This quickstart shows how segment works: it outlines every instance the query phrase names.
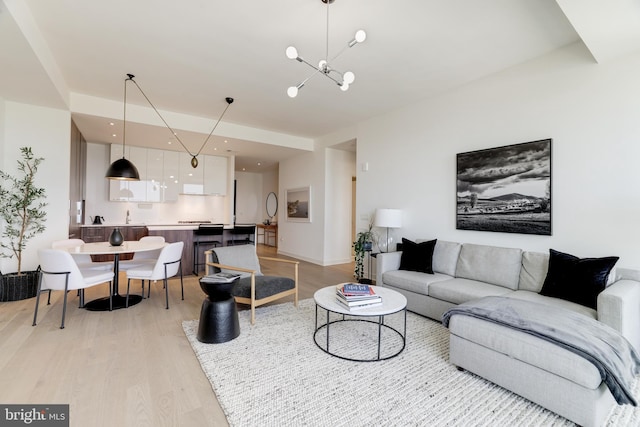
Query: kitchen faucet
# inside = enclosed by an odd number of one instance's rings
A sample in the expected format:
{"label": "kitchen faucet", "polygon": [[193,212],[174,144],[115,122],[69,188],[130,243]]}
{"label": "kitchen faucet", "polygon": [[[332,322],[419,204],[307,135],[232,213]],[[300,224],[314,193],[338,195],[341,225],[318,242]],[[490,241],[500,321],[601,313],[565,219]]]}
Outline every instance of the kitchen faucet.
{"label": "kitchen faucet", "polygon": [[131,220],[130,218],[130,214],[129,210],[127,210],[126,215],[126,224],[129,224]]}

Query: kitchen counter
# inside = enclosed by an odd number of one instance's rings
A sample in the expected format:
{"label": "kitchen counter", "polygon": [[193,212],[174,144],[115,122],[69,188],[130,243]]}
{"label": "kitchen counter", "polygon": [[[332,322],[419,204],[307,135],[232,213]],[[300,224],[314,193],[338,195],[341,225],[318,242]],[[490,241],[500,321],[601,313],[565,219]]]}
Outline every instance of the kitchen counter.
{"label": "kitchen counter", "polygon": [[[81,228],[104,227],[146,227],[150,231],[175,230],[194,230],[198,229],[199,224],[195,223],[190,223],[186,224],[182,223],[165,223],[155,224],[133,223],[126,224],[122,223],[104,223],[99,225],[89,224],[80,226]],[[229,224],[225,224],[224,227],[226,229],[232,229],[233,225]]]}

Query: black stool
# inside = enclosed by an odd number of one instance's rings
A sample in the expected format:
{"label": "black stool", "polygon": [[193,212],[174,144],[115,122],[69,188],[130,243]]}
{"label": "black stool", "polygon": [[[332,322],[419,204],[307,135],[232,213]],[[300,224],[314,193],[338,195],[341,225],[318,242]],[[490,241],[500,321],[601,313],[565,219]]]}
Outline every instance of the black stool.
{"label": "black stool", "polygon": [[229,341],[239,336],[240,330],[238,315],[235,299],[231,294],[231,291],[238,281],[236,278],[233,282],[227,283],[207,283],[200,280],[200,285],[203,291],[208,295],[204,300],[202,305],[197,338],[200,342],[207,343],[221,343]]}
{"label": "black stool", "polygon": [[224,229],[224,224],[200,224],[197,230],[194,230],[193,243],[193,274],[197,276],[199,272],[199,266],[205,264],[205,262],[200,262],[200,245],[212,245],[216,248],[218,245],[222,246],[222,237],[218,240],[210,236],[222,236]]}
{"label": "black stool", "polygon": [[[227,245],[255,244],[256,224],[236,224],[230,231],[232,238],[227,241]],[[251,239],[253,235],[254,239]]]}

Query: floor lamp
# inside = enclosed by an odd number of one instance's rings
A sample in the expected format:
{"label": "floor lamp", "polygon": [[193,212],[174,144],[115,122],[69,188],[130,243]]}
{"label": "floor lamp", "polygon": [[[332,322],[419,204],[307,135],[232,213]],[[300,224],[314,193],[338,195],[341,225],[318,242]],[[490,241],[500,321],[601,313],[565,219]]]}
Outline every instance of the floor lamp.
{"label": "floor lamp", "polygon": [[[402,211],[399,209],[377,209],[375,214],[375,218],[374,225],[377,227],[386,227],[387,229],[385,244],[386,248],[384,251],[380,248],[382,252],[388,252],[391,244],[391,240],[389,236],[389,228],[400,228],[402,225]],[[381,242],[378,242],[379,248]]]}

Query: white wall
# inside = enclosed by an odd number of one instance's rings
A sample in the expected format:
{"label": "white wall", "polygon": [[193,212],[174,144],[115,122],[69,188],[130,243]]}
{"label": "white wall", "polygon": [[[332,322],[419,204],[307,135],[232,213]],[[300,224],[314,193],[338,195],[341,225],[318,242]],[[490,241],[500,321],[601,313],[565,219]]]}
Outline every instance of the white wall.
{"label": "white wall", "polygon": [[236,182],[236,223],[258,223],[263,221],[266,216],[263,207],[264,196],[262,194],[263,183],[262,174],[245,172],[236,172],[235,176]]}
{"label": "white wall", "polygon": [[[36,178],[36,185],[45,188],[47,205],[46,231],[29,241],[23,255],[22,270],[32,270],[38,267],[37,249],[49,247],[53,240],[67,239],[68,234],[70,138],[71,112],[6,101],[0,108],[4,113],[0,113],[2,136],[0,140],[2,161],[0,165],[4,171],[14,174],[17,170],[17,162],[21,157],[19,148],[25,146],[31,147],[35,155],[45,159],[40,165]],[[7,273],[17,271],[17,261],[13,258],[0,260],[0,271]]]}
{"label": "white wall", "polygon": [[[404,227],[395,232],[396,237],[432,238],[521,248],[546,252],[550,248],[585,256],[619,255],[621,259],[618,265],[635,268],[640,267],[640,106],[640,53],[606,64],[595,64],[582,44],[574,44],[546,56],[468,85],[458,90],[367,121],[358,125],[357,178],[357,218],[378,208],[391,206],[404,209]],[[552,236],[543,236],[455,230],[456,187],[456,153],[536,140],[552,137]],[[365,173],[359,165],[368,161],[369,171]]]}
{"label": "white wall", "polygon": [[326,193],[324,205],[326,216],[324,235],[325,243],[323,265],[346,263],[352,260],[351,218],[352,212],[352,179],[355,175],[356,153],[326,147]]}
{"label": "white wall", "polygon": [[[324,238],[325,220],[325,204],[327,200],[325,196],[325,150],[321,149],[310,153],[306,153],[281,162],[279,168],[279,191],[278,198],[279,202],[278,217],[278,253],[291,256],[317,264],[324,265],[324,254],[325,242]],[[304,187],[311,186],[310,203],[310,210],[311,222],[292,222],[286,220],[286,190]]]}

